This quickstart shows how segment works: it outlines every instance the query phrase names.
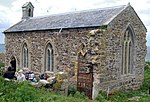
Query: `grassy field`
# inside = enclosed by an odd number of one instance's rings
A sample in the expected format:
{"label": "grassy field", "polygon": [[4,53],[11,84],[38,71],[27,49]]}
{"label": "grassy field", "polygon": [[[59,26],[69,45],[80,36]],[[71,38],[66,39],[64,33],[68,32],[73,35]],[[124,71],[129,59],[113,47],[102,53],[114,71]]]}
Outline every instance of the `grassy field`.
{"label": "grassy field", "polygon": [[[20,83],[12,81],[5,81],[1,76],[0,78],[0,102],[90,102],[90,100],[82,94],[81,95],[78,91],[74,96],[67,96],[61,95],[58,91],[56,92],[50,92],[48,91],[44,88],[35,88],[32,86],[27,82]],[[145,65],[145,79],[143,84],[140,89],[135,91],[121,92],[116,92],[115,94],[108,97],[107,97],[105,92],[100,92],[100,93],[96,99],[95,98],[94,102],[150,102],[150,96],[148,93],[148,86],[146,85],[150,84],[150,62],[147,62]]]}
{"label": "grassy field", "polygon": [[35,88],[32,86],[27,82],[20,83],[12,81],[6,81],[2,78],[0,78],[0,102],[87,102],[89,101],[88,98],[83,95],[79,93],[77,93],[73,96],[75,97],[69,96],[69,97],[62,95],[58,92],[50,92],[48,91],[44,88]]}

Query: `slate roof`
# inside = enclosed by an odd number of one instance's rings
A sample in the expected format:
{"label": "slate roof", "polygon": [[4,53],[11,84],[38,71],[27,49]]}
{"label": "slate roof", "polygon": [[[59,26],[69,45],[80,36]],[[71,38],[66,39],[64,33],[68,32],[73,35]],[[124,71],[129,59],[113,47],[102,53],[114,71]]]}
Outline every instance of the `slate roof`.
{"label": "slate roof", "polygon": [[31,2],[27,2],[21,7],[23,8],[29,5],[31,5],[34,9],[34,7]]}
{"label": "slate roof", "polygon": [[113,7],[109,8],[97,9],[89,10],[74,12],[59,14],[55,14],[43,17],[30,17],[32,18],[22,20],[13,26],[3,32],[17,32],[28,31],[45,30],[55,29],[68,28],[72,28],[89,27],[96,27],[104,25],[106,25],[115,17],[123,10],[128,6],[123,5],[121,6]]}

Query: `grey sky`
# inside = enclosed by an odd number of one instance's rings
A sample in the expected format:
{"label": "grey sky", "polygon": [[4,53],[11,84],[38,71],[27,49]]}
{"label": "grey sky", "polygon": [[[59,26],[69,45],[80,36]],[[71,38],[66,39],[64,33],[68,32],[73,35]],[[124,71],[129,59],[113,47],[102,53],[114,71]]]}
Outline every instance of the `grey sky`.
{"label": "grey sky", "polygon": [[0,39],[0,43],[4,43],[4,34],[1,33],[2,32],[6,29],[13,25],[21,20],[22,13],[21,8],[22,5],[27,2],[30,1],[32,2],[35,8],[34,12],[34,16],[41,16],[48,15],[56,13],[60,13],[73,11],[78,10],[84,10],[91,9],[108,7],[122,5],[127,5],[129,1],[132,7],[133,5],[133,7],[145,25],[147,29],[147,45],[150,46],[150,18],[149,20],[150,14],[150,10],[149,12],[150,6],[150,0],[0,0]]}

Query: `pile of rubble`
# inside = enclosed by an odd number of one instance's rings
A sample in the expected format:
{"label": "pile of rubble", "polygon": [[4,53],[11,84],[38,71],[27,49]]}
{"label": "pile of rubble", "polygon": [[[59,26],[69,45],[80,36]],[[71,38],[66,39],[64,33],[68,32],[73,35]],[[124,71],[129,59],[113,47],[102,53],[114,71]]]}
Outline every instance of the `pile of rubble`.
{"label": "pile of rubble", "polygon": [[[16,71],[13,79],[20,82],[27,81],[29,81],[30,82],[32,86],[40,88],[38,87],[44,87],[51,90],[57,90],[62,91],[67,94],[68,90],[69,82],[69,80],[73,78],[71,78],[67,77],[69,76],[67,72],[55,72],[57,73],[47,71],[44,73],[43,74],[31,71],[27,68],[22,68],[24,69],[20,69]],[[10,78],[4,77],[6,80],[10,80]],[[9,73],[6,73],[7,71],[5,72],[4,76],[8,76],[6,75],[5,74],[7,74],[9,75]]]}

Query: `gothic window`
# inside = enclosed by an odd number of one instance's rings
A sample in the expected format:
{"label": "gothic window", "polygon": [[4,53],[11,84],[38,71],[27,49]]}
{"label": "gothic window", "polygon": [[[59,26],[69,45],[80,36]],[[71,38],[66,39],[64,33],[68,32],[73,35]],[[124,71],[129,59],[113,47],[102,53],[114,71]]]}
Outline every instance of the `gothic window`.
{"label": "gothic window", "polygon": [[31,9],[29,9],[28,11],[28,15],[30,18],[31,14]]}
{"label": "gothic window", "polygon": [[132,67],[133,63],[133,59],[134,53],[133,54],[134,50],[134,40],[133,35],[134,35],[132,30],[131,27],[128,27],[126,31],[125,32],[123,41],[122,50],[122,63],[121,74],[123,75],[128,74],[132,74],[133,66]]}
{"label": "gothic window", "polygon": [[50,59],[51,57],[50,52],[51,54],[50,49],[48,49],[47,52],[47,70],[50,71],[50,62],[51,60]]}
{"label": "gothic window", "polygon": [[54,71],[54,53],[53,48],[51,52],[52,58],[51,56],[52,60],[51,58],[52,62],[52,67],[51,71]]}
{"label": "gothic window", "polygon": [[23,46],[22,51],[22,66],[27,68],[28,66],[28,50],[26,42]]}
{"label": "gothic window", "polygon": [[54,69],[54,52],[51,44],[49,44],[51,43],[47,44],[45,51],[45,63],[46,71],[52,71],[53,73]]}

